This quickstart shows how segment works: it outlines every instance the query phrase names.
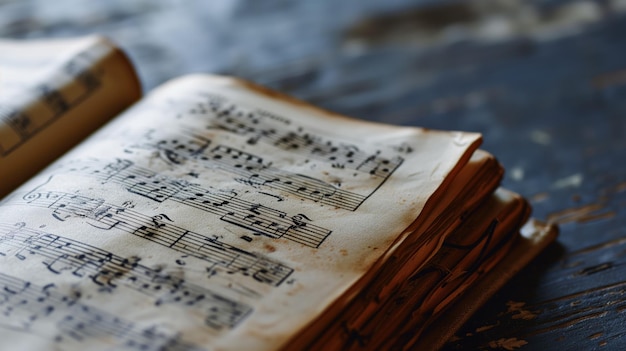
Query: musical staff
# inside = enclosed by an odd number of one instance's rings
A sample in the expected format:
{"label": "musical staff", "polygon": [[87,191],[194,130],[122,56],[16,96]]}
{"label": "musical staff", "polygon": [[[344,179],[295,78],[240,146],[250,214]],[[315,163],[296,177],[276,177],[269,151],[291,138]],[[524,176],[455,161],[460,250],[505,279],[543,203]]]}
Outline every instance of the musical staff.
{"label": "musical staff", "polygon": [[127,320],[115,316],[100,309],[80,302],[82,296],[78,291],[68,294],[60,293],[54,284],[40,286],[28,281],[2,273],[0,273],[0,319],[3,324],[30,331],[37,331],[40,325],[44,323],[53,323],[56,327],[58,334],[55,339],[59,345],[65,342],[83,343],[90,348],[96,347],[93,343],[100,339],[111,347],[110,343],[115,342],[115,349],[140,351],[145,350],[194,351],[203,349],[180,340],[176,334],[164,332],[155,327],[142,328]]}
{"label": "musical staff", "polygon": [[0,256],[13,256],[18,259],[24,260],[33,256],[42,257],[43,263],[52,274],[60,274],[70,272],[74,277],[87,278],[100,287],[100,291],[113,291],[120,284],[155,299],[155,305],[174,304],[206,313],[205,324],[215,329],[232,328],[248,316],[253,311],[250,306],[233,300],[225,296],[185,281],[173,275],[139,264],[139,257],[123,258],[112,253],[78,241],[52,234],[27,228],[23,224],[13,225],[0,223]]}
{"label": "musical staff", "polygon": [[79,83],[71,88],[71,94],[68,87],[45,84],[39,84],[28,93],[38,97],[38,101],[44,105],[46,109],[40,109],[36,115],[30,113],[21,106],[13,106],[7,101],[0,101],[0,128],[3,132],[0,141],[0,157],[7,156],[25,142],[54,122],[77,105],[88,98],[101,87],[100,74],[90,70],[93,60],[86,52],[78,55],[63,66],[59,76],[63,76],[65,80],[70,79]]}
{"label": "musical staff", "polygon": [[53,217],[61,222],[73,218],[82,218],[93,227],[102,230],[110,230],[114,228],[169,248],[176,251],[193,256],[210,263],[216,267],[220,267],[230,274],[240,274],[259,282],[273,286],[278,286],[292,273],[293,269],[255,253],[252,253],[222,242],[216,237],[209,237],[171,224],[165,215],[148,216],[120,206],[106,204],[104,200],[60,192],[30,192],[23,197],[9,200],[8,204],[35,206],[50,209]]}
{"label": "musical staff", "polygon": [[134,166],[132,162],[127,160],[118,160],[103,167],[87,167],[79,168],[82,173],[98,177],[102,182],[113,182],[121,185],[129,192],[143,196],[157,202],[174,201],[183,205],[192,207],[217,216],[224,221],[249,230],[255,235],[262,235],[274,239],[283,238],[317,249],[325,239],[330,235],[333,231],[315,225],[303,219],[304,215],[298,214],[289,216],[284,212],[238,198],[236,192],[213,189],[206,189],[182,180],[162,176],[145,168]]}
{"label": "musical staff", "polygon": [[388,178],[403,161],[403,157],[395,156],[388,158],[381,156],[380,151],[372,153],[365,152],[355,145],[327,140],[319,136],[304,131],[303,127],[293,126],[286,127],[291,124],[289,119],[272,114],[262,110],[249,108],[229,102],[223,97],[213,94],[203,93],[202,97],[203,101],[197,102],[197,107],[188,112],[192,114],[211,114],[209,128],[216,128],[240,135],[248,136],[248,144],[254,144],[261,141],[285,150],[332,164],[333,167],[351,169],[378,177]]}
{"label": "musical staff", "polygon": [[209,168],[218,168],[224,171],[237,175],[236,180],[243,184],[257,188],[268,187],[293,195],[299,198],[310,200],[319,203],[333,206],[351,211],[355,211],[382,183],[384,179],[376,183],[376,187],[367,196],[344,190],[318,179],[301,174],[289,172],[272,166],[264,161],[262,157],[231,147],[223,145],[218,145],[209,149],[211,141],[198,135],[181,136],[174,139],[162,140],[154,145],[170,161],[174,163],[180,163],[185,159],[192,159],[199,162]]}

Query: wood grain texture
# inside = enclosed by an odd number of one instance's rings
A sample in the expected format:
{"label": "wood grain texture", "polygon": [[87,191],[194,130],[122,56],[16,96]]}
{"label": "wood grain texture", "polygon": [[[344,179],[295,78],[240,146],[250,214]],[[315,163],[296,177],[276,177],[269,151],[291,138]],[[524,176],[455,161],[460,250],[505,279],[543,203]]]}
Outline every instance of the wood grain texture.
{"label": "wood grain texture", "polygon": [[508,170],[503,184],[531,199],[535,217],[560,223],[562,232],[557,242],[505,287],[458,333],[445,349],[523,350],[568,349],[623,349],[626,345],[626,145],[626,1],[537,0],[533,1],[411,1],[407,0],[365,1],[218,1],[103,1],[86,3],[68,0],[0,0],[0,37],[23,38],[72,36],[98,32],[109,36],[127,51],[140,73],[146,91],[166,80],[192,71],[232,75],[251,80],[340,113],[376,121],[433,128],[478,131],[484,134],[484,148],[494,153]]}

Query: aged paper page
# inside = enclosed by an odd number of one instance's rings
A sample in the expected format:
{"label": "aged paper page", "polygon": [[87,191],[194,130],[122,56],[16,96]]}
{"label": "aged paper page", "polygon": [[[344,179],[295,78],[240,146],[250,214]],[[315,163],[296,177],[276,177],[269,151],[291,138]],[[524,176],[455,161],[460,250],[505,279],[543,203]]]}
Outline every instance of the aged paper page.
{"label": "aged paper page", "polygon": [[368,272],[420,213],[429,197],[452,174],[457,174],[481,141],[479,134],[431,131],[361,122],[331,114],[236,80],[198,75],[175,80],[157,90],[5,199],[0,205],[0,296],[8,313],[0,314],[0,340],[18,339],[25,348],[102,349],[140,349],[145,346],[164,349],[269,350],[279,348],[325,311],[337,298],[350,299],[345,293]]}
{"label": "aged paper page", "polygon": [[6,194],[118,113],[140,97],[140,88],[135,74],[126,57],[109,42],[102,38],[94,36],[77,39],[34,41],[20,41],[0,40],[0,198]]}
{"label": "aged paper page", "polygon": [[[500,181],[503,170],[494,157],[482,150],[476,150],[468,162],[444,191],[430,200],[431,207],[426,206],[423,212],[428,216],[412,223],[400,237],[406,237],[401,246],[397,243],[384,255],[393,257],[389,264],[375,271],[368,286],[360,287],[366,293],[359,293],[351,302],[349,306],[335,305],[331,310],[344,309],[339,316],[323,316],[325,320],[319,324],[327,326],[321,337],[318,330],[314,337],[308,337],[308,343],[313,343],[312,350],[323,345],[335,349],[347,349],[351,345],[355,347],[373,347],[377,341],[381,341],[381,331],[401,321],[402,313],[410,313],[409,304],[410,298],[417,295],[417,290],[410,284],[417,285],[421,289],[431,290],[427,280],[414,279],[415,275],[426,262],[438,255],[445,239],[461,227],[466,227],[467,217],[473,218],[478,206],[495,191]],[[295,349],[300,348],[304,340],[300,338],[290,345]],[[394,315],[393,321],[381,316]],[[384,329],[374,323],[384,323]]]}

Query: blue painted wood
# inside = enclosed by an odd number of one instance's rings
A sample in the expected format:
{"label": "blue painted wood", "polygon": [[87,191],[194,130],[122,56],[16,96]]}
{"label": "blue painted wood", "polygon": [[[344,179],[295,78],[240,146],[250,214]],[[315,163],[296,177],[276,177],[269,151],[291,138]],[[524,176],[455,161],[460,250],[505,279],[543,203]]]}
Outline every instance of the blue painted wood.
{"label": "blue painted wood", "polygon": [[452,340],[445,349],[591,349],[603,347],[623,350],[626,303],[626,77],[626,14],[621,1],[483,1],[479,2],[386,0],[382,1],[252,1],[102,1],[82,2],[67,0],[0,0],[0,37],[22,38],[74,36],[101,32],[122,45],[138,68],[146,91],[168,79],[193,71],[235,75],[264,84],[341,113],[375,121],[432,128],[479,131],[485,135],[484,147],[494,153],[508,170],[503,184],[531,199],[535,217],[561,222],[561,235],[557,242],[497,294]]}

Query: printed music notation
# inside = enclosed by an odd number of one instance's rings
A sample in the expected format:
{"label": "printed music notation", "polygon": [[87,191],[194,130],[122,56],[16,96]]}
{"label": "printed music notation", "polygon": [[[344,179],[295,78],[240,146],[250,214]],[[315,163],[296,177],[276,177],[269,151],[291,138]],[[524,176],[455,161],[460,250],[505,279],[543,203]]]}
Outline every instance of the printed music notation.
{"label": "printed music notation", "polygon": [[7,204],[35,206],[50,209],[52,217],[60,221],[64,221],[73,217],[85,219],[92,227],[102,230],[110,230],[114,228],[169,248],[176,251],[195,257],[210,263],[217,269],[222,269],[231,274],[240,274],[261,283],[273,286],[279,286],[294,270],[283,264],[271,260],[258,254],[246,251],[220,241],[217,237],[210,237],[173,225],[166,215],[148,216],[123,207],[105,203],[103,199],[97,199],[68,193],[52,192],[33,192],[26,194],[23,198],[10,199]]}
{"label": "printed music notation", "polygon": [[0,157],[7,156],[25,142],[44,129],[77,105],[92,95],[101,85],[100,73],[92,72],[90,68],[92,64],[92,60],[87,53],[82,53],[64,65],[60,74],[61,75],[79,83],[79,89],[73,88],[71,94],[67,93],[61,87],[47,84],[39,84],[25,94],[33,94],[47,109],[41,110],[35,115],[24,110],[19,106],[13,106],[8,102],[0,101],[0,129],[4,129],[0,140]]}
{"label": "printed music notation", "polygon": [[210,147],[211,140],[197,135],[186,136],[182,135],[174,139],[160,140],[152,146],[159,150],[168,161],[178,165],[188,159],[192,159],[208,168],[217,168],[237,176],[236,180],[242,184],[256,188],[269,187],[295,196],[299,198],[352,211],[356,211],[361,204],[382,185],[386,178],[382,178],[376,182],[374,187],[369,194],[363,195],[341,189],[338,187],[318,179],[301,174],[289,172],[272,166],[261,157],[229,146],[221,145]]}
{"label": "printed music notation", "polygon": [[91,348],[96,338],[104,338],[107,343],[115,342],[115,349],[140,351],[145,350],[198,351],[203,349],[180,340],[176,334],[164,332],[155,327],[142,328],[127,320],[118,317],[99,309],[81,302],[81,293],[77,291],[66,293],[59,292],[53,283],[41,286],[25,280],[2,273],[0,273],[0,318],[3,322],[0,327],[6,327],[31,331],[41,331],[40,324],[48,324],[53,323],[56,327],[55,341],[60,344],[65,343],[77,343],[88,342]]}
{"label": "printed music notation", "polygon": [[37,230],[27,228],[23,222],[13,225],[0,223],[0,257],[13,257],[23,260],[36,256],[41,258],[48,271],[54,274],[69,272],[76,278],[87,278],[100,287],[100,291],[113,291],[119,284],[154,298],[155,305],[172,304],[204,312],[206,325],[215,329],[232,328],[248,316],[252,311],[252,307],[217,293],[185,281],[177,276],[139,264],[139,257],[124,258],[112,253],[78,241]]}
{"label": "printed music notation", "polygon": [[263,142],[288,151],[329,163],[335,168],[350,169],[383,178],[388,178],[403,161],[403,157],[395,156],[389,158],[381,156],[380,151],[369,153],[362,150],[356,145],[328,140],[307,131],[302,127],[294,126],[291,120],[263,110],[249,108],[235,104],[218,95],[203,93],[196,107],[190,110],[190,114],[212,115],[207,128],[216,128],[240,135],[249,137],[247,143],[253,145],[259,142]]}
{"label": "printed music notation", "polygon": [[249,230],[255,235],[262,235],[273,239],[284,238],[317,249],[333,231],[312,224],[306,215],[298,214],[289,216],[284,212],[238,198],[237,192],[203,188],[186,181],[163,176],[144,168],[136,166],[129,160],[118,160],[99,168],[88,167],[84,168],[78,167],[81,172],[98,177],[102,182],[113,182],[121,185],[129,192],[143,196],[157,202],[172,201],[201,210],[219,217],[221,220]]}

